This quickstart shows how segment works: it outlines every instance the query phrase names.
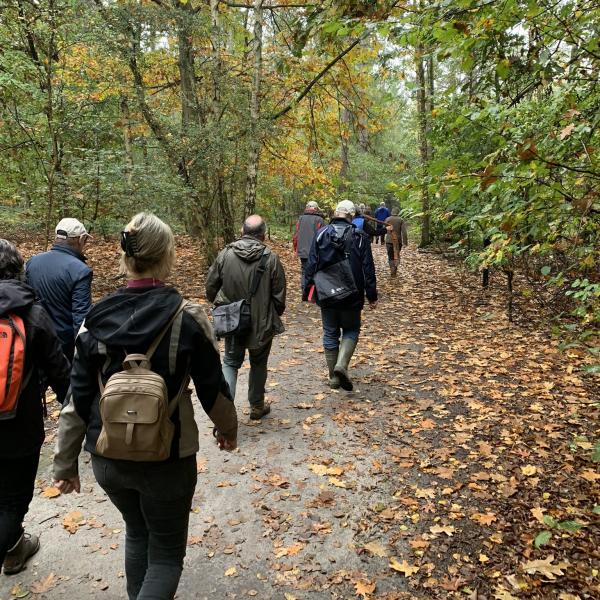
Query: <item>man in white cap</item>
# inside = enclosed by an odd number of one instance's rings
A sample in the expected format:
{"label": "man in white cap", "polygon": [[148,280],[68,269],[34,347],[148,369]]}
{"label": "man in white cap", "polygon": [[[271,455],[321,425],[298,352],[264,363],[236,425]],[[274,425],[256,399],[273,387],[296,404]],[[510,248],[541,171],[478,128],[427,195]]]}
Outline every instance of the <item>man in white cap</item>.
{"label": "man in white cap", "polygon": [[361,314],[366,296],[371,308],[376,308],[378,297],[377,293],[375,269],[369,236],[351,223],[356,211],[354,204],[346,199],[337,205],[334,216],[330,224],[319,231],[313,242],[306,267],[306,292],[310,297],[316,294],[316,300],[321,309],[323,332],[323,344],[329,372],[329,386],[334,389],[341,387],[349,391],[354,388],[348,373],[349,364],[357,344],[361,325]]}
{"label": "man in white cap", "polygon": [[304,276],[306,263],[308,258],[312,242],[316,233],[325,225],[325,221],[321,213],[318,203],[314,201],[309,201],[306,205],[305,210],[296,223],[296,229],[293,241],[294,250],[300,259],[302,274],[301,286],[303,293],[303,300],[307,299],[304,294],[305,284],[305,278]]}
{"label": "man in white cap", "polygon": [[82,223],[74,218],[64,218],[55,227],[55,242],[51,250],[34,256],[27,262],[26,269],[27,283],[35,290],[52,319],[64,353],[70,361],[73,357],[75,340],[80,327],[91,307],[91,286],[93,273],[86,263],[86,259],[83,253],[87,242],[91,237]]}

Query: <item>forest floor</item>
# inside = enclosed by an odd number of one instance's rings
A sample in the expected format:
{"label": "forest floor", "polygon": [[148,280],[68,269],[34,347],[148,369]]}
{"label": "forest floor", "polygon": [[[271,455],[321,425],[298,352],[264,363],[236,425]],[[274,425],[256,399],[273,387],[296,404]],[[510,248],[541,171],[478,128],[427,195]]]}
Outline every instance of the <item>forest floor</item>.
{"label": "forest floor", "polygon": [[[530,314],[515,325],[507,322],[502,290],[493,286],[483,294],[476,280],[442,258],[410,248],[403,252],[399,278],[389,280],[383,248],[374,245],[381,299],[377,311],[365,310],[362,336],[353,366],[356,388],[352,393],[327,389],[318,307],[299,302],[297,264],[287,246],[276,244],[286,264],[290,290],[285,333],[274,343],[268,387],[273,413],[258,424],[248,422],[246,370],[242,370],[236,403],[240,420],[239,449],[231,454],[216,450],[207,417],[196,410],[201,433],[197,489],[190,521],[188,549],[178,599],[239,599],[249,597],[285,600],[359,598],[372,599],[437,598],[499,599],[525,598],[570,600],[600,597],[599,471],[593,455],[600,398],[593,382],[580,376],[576,352],[563,353]],[[53,404],[36,494],[26,521],[27,530],[41,535],[42,549],[21,575],[0,578],[0,599],[21,598],[125,599],[123,521],[93,479],[87,455],[82,455],[82,494],[54,497],[49,471],[58,408]],[[97,241],[90,249],[97,295],[115,287],[116,244]],[[192,299],[202,295],[201,266],[190,240],[181,239],[177,285]],[[28,242],[23,244],[25,254],[34,249]]]}

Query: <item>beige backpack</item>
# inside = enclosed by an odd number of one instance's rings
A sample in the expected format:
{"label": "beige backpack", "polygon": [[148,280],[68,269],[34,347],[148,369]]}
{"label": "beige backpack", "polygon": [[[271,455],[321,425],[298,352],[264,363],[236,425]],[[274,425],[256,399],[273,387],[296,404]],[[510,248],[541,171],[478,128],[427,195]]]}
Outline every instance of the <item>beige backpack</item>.
{"label": "beige backpack", "polygon": [[96,444],[96,453],[106,458],[136,461],[162,461],[169,458],[175,428],[170,418],[175,410],[181,396],[188,387],[190,377],[187,373],[176,396],[169,402],[167,387],[163,378],[151,370],[151,358],[164,336],[184,309],[187,302],[183,299],[176,312],[159,334],[145,354],[128,354],[123,362],[123,370],[112,375],[103,387],[100,372],[98,376],[101,395],[99,404],[102,421],[102,429]]}

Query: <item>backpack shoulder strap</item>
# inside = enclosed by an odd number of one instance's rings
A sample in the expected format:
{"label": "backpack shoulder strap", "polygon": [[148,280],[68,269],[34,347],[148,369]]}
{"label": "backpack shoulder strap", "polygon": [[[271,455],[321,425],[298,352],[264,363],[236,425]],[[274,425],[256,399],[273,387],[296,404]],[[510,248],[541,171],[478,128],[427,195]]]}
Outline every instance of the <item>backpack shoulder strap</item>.
{"label": "backpack shoulder strap", "polygon": [[258,267],[254,275],[251,287],[249,293],[248,299],[252,298],[256,293],[263,275],[266,270],[266,264],[270,255],[264,251],[259,261]]}
{"label": "backpack shoulder strap", "polygon": [[151,345],[146,353],[147,360],[150,360],[158,347],[158,346],[167,332],[171,327],[177,318],[182,312],[187,304],[187,300],[183,299],[175,312],[160,332]]}

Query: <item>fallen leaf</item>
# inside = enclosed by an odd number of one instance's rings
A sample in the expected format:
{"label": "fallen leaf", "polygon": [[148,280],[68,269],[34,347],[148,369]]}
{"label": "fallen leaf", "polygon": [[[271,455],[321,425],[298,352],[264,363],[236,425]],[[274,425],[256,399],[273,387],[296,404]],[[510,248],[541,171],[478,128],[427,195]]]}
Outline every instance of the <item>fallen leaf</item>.
{"label": "fallen leaf", "polygon": [[224,574],[227,577],[232,577],[237,575],[237,570],[235,566],[233,566],[226,570]]}
{"label": "fallen leaf", "polygon": [[388,552],[380,543],[373,541],[368,543],[364,547],[367,551],[376,556],[380,557],[384,557],[388,556]]}
{"label": "fallen leaf", "polygon": [[438,534],[443,533],[447,535],[448,536],[452,536],[456,530],[455,527],[451,526],[445,526],[435,525],[430,527],[430,529],[431,533]]}
{"label": "fallen leaf", "polygon": [[363,580],[359,580],[354,583],[356,594],[361,596],[365,598],[374,593],[376,589],[376,583],[371,581]]}
{"label": "fallen leaf", "polygon": [[61,495],[61,493],[59,489],[55,487],[47,487],[42,491],[41,495],[46,498],[53,498],[57,497]]}
{"label": "fallen leaf", "polygon": [[539,573],[551,580],[555,580],[557,576],[565,575],[563,570],[569,566],[567,562],[560,562],[556,564],[552,564],[554,560],[554,555],[549,555],[546,559],[534,560],[522,564],[522,569],[529,574]]}
{"label": "fallen leaf", "polygon": [[85,524],[85,519],[82,513],[78,511],[74,511],[67,514],[63,519],[63,527],[71,534],[76,533],[79,527]]}
{"label": "fallen leaf", "polygon": [[35,594],[42,594],[47,592],[52,589],[57,585],[58,581],[54,573],[50,573],[47,577],[38,581],[33,582],[30,588],[30,591]]}
{"label": "fallen leaf", "polygon": [[337,478],[333,477],[329,477],[328,482],[329,480],[329,483],[337,487],[344,488],[348,487],[347,486],[345,482]]}
{"label": "fallen leaf", "polygon": [[398,572],[403,573],[407,577],[409,577],[415,573],[419,571],[419,567],[414,566],[408,564],[406,560],[403,560],[401,563],[397,558],[393,557],[390,560],[389,567]]}
{"label": "fallen leaf", "polygon": [[526,476],[532,476],[536,474],[537,470],[536,466],[531,465],[527,465],[522,467],[521,468],[521,472]]}
{"label": "fallen leaf", "polygon": [[537,521],[543,524],[544,524],[544,510],[540,507],[535,507],[531,509],[532,516],[533,515]]}

